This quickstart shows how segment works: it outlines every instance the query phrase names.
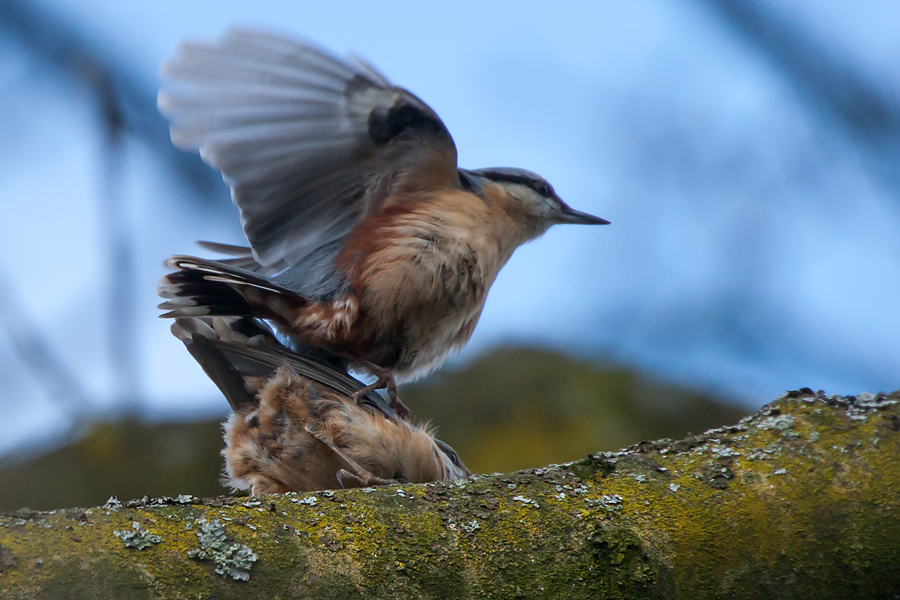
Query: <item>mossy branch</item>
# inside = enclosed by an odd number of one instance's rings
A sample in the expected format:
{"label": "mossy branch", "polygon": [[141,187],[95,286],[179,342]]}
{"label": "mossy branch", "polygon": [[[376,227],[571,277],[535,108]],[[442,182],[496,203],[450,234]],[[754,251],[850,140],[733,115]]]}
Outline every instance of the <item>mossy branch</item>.
{"label": "mossy branch", "polygon": [[570,464],[446,483],[244,498],[143,500],[94,508],[0,516],[0,598],[103,598],[443,598],[883,598],[900,594],[900,392],[887,397],[827,398],[804,390],[786,395],[742,423],[676,442],[643,443],[623,452],[598,454]]}

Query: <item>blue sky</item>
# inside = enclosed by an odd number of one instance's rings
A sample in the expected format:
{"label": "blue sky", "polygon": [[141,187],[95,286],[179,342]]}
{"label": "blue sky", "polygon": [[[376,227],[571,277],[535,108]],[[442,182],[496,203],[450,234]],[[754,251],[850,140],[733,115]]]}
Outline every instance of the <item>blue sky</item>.
{"label": "blue sky", "polygon": [[[872,175],[858,149],[818,113],[774,65],[735,35],[699,2],[443,3],[441,9],[424,3],[344,3],[183,1],[128,2],[43,0],[39,5],[89,32],[106,52],[152,90],[159,64],[183,38],[212,39],[230,24],[250,24],[296,32],[340,53],[355,51],[428,102],[450,127],[463,167],[518,166],[542,173],[570,205],[612,220],[607,228],[558,227],[518,252],[498,277],[473,340],[457,360],[466,360],[499,343],[534,343],[641,367],[667,379],[717,391],[751,405],[760,405],[788,388],[808,386],[840,394],[900,388],[900,235],[900,198]],[[84,90],[46,76],[46,68],[0,40],[0,193],[5,219],[0,220],[0,274],[29,318],[36,322],[89,394],[87,413],[104,413],[117,407],[102,328],[106,259],[102,244],[103,217],[98,208],[101,138],[93,105]],[[157,317],[155,289],[166,255],[196,252],[196,238],[241,243],[235,211],[210,216],[179,201],[186,193],[143,145],[130,141],[125,144],[123,191],[137,255],[136,285],[141,409],[156,419],[225,412],[225,402]],[[791,22],[800,24],[894,97],[900,96],[900,8],[893,2],[768,2]],[[65,400],[53,397],[22,367],[6,337],[0,334],[0,452],[67,429]]]}

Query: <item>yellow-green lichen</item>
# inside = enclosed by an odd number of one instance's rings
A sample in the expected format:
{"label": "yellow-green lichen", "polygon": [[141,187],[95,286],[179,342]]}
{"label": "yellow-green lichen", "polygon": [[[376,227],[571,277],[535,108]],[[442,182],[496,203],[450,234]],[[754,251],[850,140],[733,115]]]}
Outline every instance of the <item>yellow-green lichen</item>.
{"label": "yellow-green lichen", "polygon": [[[623,452],[595,455],[573,464],[447,483],[205,501],[188,497],[94,508],[0,516],[0,597],[7,598],[429,598],[508,597],[609,598],[657,598],[880,597],[900,590],[900,579],[893,567],[900,561],[900,419],[897,405],[874,397],[858,403],[800,393],[779,400],[742,424],[680,441],[645,443]],[[231,545],[245,546],[258,556],[247,582],[218,577],[213,564],[188,557],[201,548],[197,527],[219,520]],[[114,532],[140,531],[161,541],[129,549]]]}

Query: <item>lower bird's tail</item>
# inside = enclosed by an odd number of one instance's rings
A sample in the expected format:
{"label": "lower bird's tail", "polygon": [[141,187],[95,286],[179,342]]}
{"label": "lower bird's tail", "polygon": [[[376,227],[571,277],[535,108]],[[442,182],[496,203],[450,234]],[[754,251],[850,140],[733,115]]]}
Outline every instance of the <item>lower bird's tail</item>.
{"label": "lower bird's tail", "polygon": [[[269,326],[259,319],[243,317],[177,317],[172,326],[172,333],[185,344],[187,349],[225,396],[234,411],[257,403],[257,391],[282,367],[346,396],[350,396],[365,385],[349,375],[342,359],[320,349],[310,348],[290,349],[281,343]],[[384,398],[373,391],[364,396],[362,404],[380,412],[390,419],[397,419],[396,413]]]}

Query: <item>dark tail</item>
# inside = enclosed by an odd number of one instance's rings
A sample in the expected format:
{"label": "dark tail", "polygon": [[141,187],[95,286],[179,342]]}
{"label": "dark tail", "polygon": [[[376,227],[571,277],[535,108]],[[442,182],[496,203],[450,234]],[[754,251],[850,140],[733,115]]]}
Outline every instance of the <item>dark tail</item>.
{"label": "dark tail", "polygon": [[[343,360],[319,349],[291,350],[279,341],[271,329],[262,321],[252,318],[180,317],[172,325],[172,333],[183,342],[191,354],[226,397],[233,410],[257,404],[256,386],[249,382],[254,378],[269,379],[283,366],[298,374],[346,396],[350,396],[365,385],[348,374]],[[370,392],[363,397],[363,403],[381,412],[388,418],[396,419],[397,415],[385,399],[375,392]]]}
{"label": "dark tail", "polygon": [[257,317],[291,322],[292,311],[308,303],[307,299],[296,292],[283,286],[266,276],[226,262],[187,256],[176,255],[167,260],[167,265],[176,271],[161,278],[158,294],[167,300],[158,306],[165,311],[161,318],[174,318],[214,316]]}

